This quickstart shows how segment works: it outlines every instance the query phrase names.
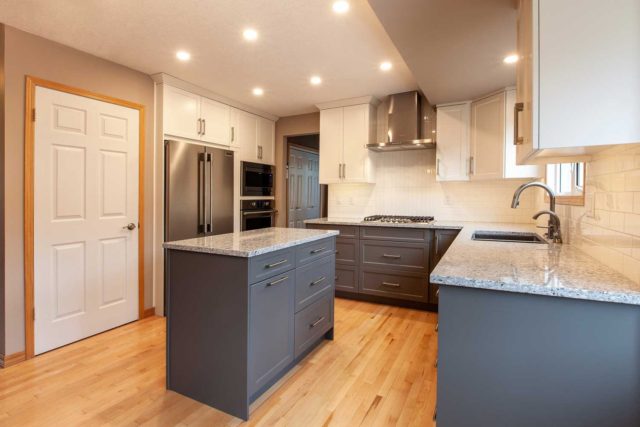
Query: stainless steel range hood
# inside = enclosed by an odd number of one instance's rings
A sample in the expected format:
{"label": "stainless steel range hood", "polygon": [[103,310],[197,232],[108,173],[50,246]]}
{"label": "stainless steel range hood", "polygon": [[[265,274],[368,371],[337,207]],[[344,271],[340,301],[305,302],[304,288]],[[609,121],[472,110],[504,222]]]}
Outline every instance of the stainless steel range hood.
{"label": "stainless steel range hood", "polygon": [[371,151],[393,151],[423,149],[431,149],[435,148],[436,115],[435,110],[429,103],[425,96],[416,91],[391,95],[384,103],[387,112],[386,117],[386,140],[366,145]]}

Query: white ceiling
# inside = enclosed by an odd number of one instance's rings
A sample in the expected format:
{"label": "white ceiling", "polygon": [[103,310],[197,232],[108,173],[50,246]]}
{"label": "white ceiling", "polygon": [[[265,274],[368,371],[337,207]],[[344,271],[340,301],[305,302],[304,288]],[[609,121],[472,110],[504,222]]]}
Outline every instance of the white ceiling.
{"label": "white ceiling", "polygon": [[[23,0],[0,0],[0,22],[61,43],[149,74],[164,72],[261,110],[280,116],[316,111],[314,104],[338,99],[369,95],[379,96],[416,89],[416,82],[366,0],[351,0],[351,10],[345,15],[336,15],[331,8],[332,0]],[[260,36],[256,43],[248,43],[242,37],[243,29],[250,26],[258,30]],[[180,49],[188,50],[192,55],[190,63],[180,63],[175,58],[175,52]],[[395,66],[389,73],[379,72],[378,65],[382,60],[390,60]],[[310,87],[309,78],[314,74],[322,75],[323,83],[320,87]],[[262,98],[253,97],[250,90],[256,86],[264,87],[265,93]]]}
{"label": "white ceiling", "polygon": [[512,0],[369,0],[370,4],[417,80],[420,87],[432,103],[454,102],[471,99],[501,88],[515,84],[515,66],[503,64],[502,59],[516,50],[516,20],[517,16],[516,1]]}

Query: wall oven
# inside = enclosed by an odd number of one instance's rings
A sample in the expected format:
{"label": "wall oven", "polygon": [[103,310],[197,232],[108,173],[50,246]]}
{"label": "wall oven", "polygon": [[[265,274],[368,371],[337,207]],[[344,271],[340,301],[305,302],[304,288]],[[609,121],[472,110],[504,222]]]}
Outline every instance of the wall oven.
{"label": "wall oven", "polygon": [[241,200],[241,231],[245,231],[271,227],[275,226],[275,215],[276,211],[274,208],[275,200]]}
{"label": "wall oven", "polygon": [[275,174],[274,166],[269,165],[247,162],[242,162],[241,171],[241,196],[274,196]]}

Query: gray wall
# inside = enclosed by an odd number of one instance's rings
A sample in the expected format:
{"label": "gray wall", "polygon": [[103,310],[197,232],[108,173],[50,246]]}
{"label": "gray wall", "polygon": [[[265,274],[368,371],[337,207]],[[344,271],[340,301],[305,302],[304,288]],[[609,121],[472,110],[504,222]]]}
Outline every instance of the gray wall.
{"label": "gray wall", "polygon": [[3,275],[5,320],[4,331],[5,355],[24,351],[24,287],[23,246],[24,144],[23,130],[24,124],[25,77],[29,75],[139,103],[145,106],[145,214],[145,308],[152,307],[152,220],[153,194],[154,86],[150,77],[145,74],[5,25],[4,43],[6,88],[5,97],[5,122],[2,169],[3,183],[0,197],[4,196],[2,208],[4,219],[1,235],[7,243],[9,250],[5,251],[3,259],[6,268]]}

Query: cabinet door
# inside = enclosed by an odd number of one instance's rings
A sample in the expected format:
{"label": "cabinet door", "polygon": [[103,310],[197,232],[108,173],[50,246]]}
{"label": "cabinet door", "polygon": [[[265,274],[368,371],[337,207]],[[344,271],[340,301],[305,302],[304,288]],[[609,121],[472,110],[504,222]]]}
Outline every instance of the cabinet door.
{"label": "cabinet door", "polygon": [[271,164],[275,164],[275,124],[273,121],[260,117],[258,119],[258,157],[260,163]]}
{"label": "cabinet door", "polygon": [[249,356],[250,370],[250,394],[253,394],[266,384],[293,361],[294,353],[294,320],[295,292],[294,283],[295,271],[291,271],[251,286],[250,291],[250,352]]}
{"label": "cabinet door", "polygon": [[515,115],[516,91],[515,89],[510,89],[505,91],[505,119],[504,162],[504,178],[535,178],[542,177],[543,168],[536,165],[518,165],[516,157],[516,145],[514,145],[514,129]]}
{"label": "cabinet door", "polygon": [[441,106],[437,108],[437,133],[436,156],[436,181],[465,181],[469,179],[468,171],[469,167],[469,122],[470,108],[469,103],[462,103],[460,104]]}
{"label": "cabinet door", "polygon": [[258,162],[257,151],[258,125],[258,117],[252,114],[241,111],[237,111],[237,128],[236,132],[237,141],[237,145],[239,149],[239,159],[243,161]]}
{"label": "cabinet door", "polygon": [[636,0],[621,0],[614,2],[598,0],[538,0],[533,2],[534,27],[537,23],[538,46],[534,46],[537,57],[537,77],[539,116],[533,123],[538,126],[538,149],[543,149],[636,143],[640,141],[640,2]]}
{"label": "cabinet door", "polygon": [[202,126],[202,140],[207,142],[229,146],[230,144],[230,106],[205,98],[201,98],[200,111],[200,117],[203,121]]}
{"label": "cabinet door", "polygon": [[321,184],[327,184],[340,182],[343,159],[343,108],[335,108],[320,110],[320,168],[319,175]]}
{"label": "cabinet door", "polygon": [[193,139],[200,139],[200,132],[198,120],[200,116],[200,97],[194,94],[169,86],[165,85],[163,89],[163,124],[164,134]]}
{"label": "cabinet door", "polygon": [[372,115],[370,104],[343,107],[343,180],[346,182],[373,182],[373,167],[371,163],[370,151],[365,146],[369,143],[370,133],[370,127]]}
{"label": "cabinet door", "polygon": [[516,112],[516,141],[517,164],[524,164],[537,149],[537,144],[534,148],[533,125],[532,127],[533,115],[533,12],[532,0],[520,0],[518,11],[517,26],[517,49],[519,56],[519,60],[516,65],[516,102],[520,107],[520,111]]}
{"label": "cabinet door", "polygon": [[503,175],[505,130],[505,94],[503,92],[475,101],[471,104],[470,167],[469,173],[472,180],[480,180],[501,179]]}

